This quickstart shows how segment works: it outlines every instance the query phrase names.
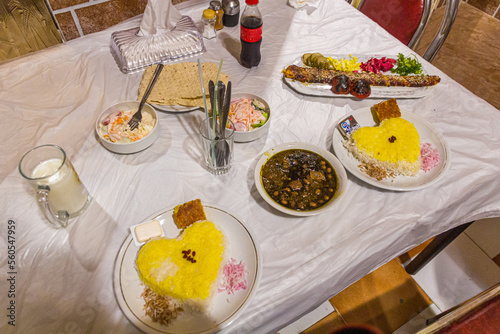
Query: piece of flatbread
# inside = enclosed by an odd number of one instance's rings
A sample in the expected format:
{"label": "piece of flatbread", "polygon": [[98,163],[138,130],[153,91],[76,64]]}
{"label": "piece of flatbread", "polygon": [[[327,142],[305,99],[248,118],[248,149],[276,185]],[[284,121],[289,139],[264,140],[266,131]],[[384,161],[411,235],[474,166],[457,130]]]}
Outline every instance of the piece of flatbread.
{"label": "piece of flatbread", "polygon": [[[186,62],[169,65],[165,65],[160,75],[147,100],[148,103],[163,105],[178,105],[198,107],[204,107],[204,104],[197,63],[195,62]],[[208,85],[210,80],[216,81],[218,66],[212,63],[201,63],[203,79],[208,107],[210,108],[210,103]],[[157,65],[152,65],[147,68],[144,73],[139,87],[138,100],[141,100],[148,85],[152,78]],[[229,78],[227,74],[221,72],[219,79],[227,85]]]}

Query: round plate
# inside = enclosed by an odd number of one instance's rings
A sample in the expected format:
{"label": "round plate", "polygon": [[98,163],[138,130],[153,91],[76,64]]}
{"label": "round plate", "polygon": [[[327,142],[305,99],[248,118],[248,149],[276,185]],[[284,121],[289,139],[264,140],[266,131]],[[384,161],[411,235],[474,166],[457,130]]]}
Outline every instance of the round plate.
{"label": "round plate", "polygon": [[[251,232],[241,219],[214,205],[203,203],[204,209],[208,220],[212,221],[222,229],[228,241],[228,259],[233,258],[246,264],[247,270],[247,289],[238,291],[233,295],[229,295],[225,292],[217,293],[214,298],[213,308],[209,314],[189,314],[189,312],[183,312],[168,326],[161,325],[152,321],[150,317],[145,315],[143,310],[144,300],[140,296],[145,288],[136,271],[135,262],[139,248],[134,243],[132,236],[128,236],[123,243],[116,260],[113,279],[115,294],[121,309],[129,320],[138,328],[147,333],[168,333],[172,334],[187,333],[211,333],[219,331],[234,321],[245,309],[255,294],[261,277],[262,265],[259,248]],[[144,221],[157,220],[163,223],[163,227],[166,237],[175,238],[180,232],[173,221],[172,215],[174,207]]]}
{"label": "round plate", "polygon": [[180,113],[187,112],[195,110],[200,109],[200,107],[194,106],[171,105],[166,105],[152,104],[153,105],[155,109],[168,112]]}
{"label": "round plate", "polygon": [[[360,162],[349,153],[343,144],[344,139],[336,126],[333,132],[333,145],[334,151],[337,157],[348,171],[361,180],[374,186],[384,189],[400,191],[407,191],[418,190],[429,186],[438,181],[449,167],[450,159],[450,151],[447,143],[444,137],[434,129],[432,125],[415,114],[401,110],[402,118],[403,118],[414,124],[420,136],[421,143],[430,143],[432,148],[438,149],[440,157],[439,165],[427,172],[420,170],[416,176],[397,176],[393,178],[386,178],[380,181],[370,177],[366,174],[360,171],[359,166]],[[355,110],[352,114],[360,126],[372,126],[376,125],[372,115],[370,107]]]}
{"label": "round plate", "polygon": [[[371,94],[367,98],[420,98],[429,94],[435,86],[421,87],[399,87],[371,86]],[[309,83],[303,83],[289,78],[283,77],[286,83],[297,92],[304,95],[321,96],[339,98],[354,97],[350,94],[336,94],[331,91],[331,84]],[[372,58],[378,58],[385,57],[395,59],[399,56],[391,55],[352,55],[357,57],[358,62],[365,62]],[[302,60],[302,56],[295,58],[289,65],[305,66]],[[325,55],[325,57],[331,56],[334,59],[351,59],[350,55]],[[422,64],[423,74],[427,74],[424,63]],[[393,75],[392,73],[388,72],[387,74]]]}
{"label": "round plate", "polygon": [[[296,216],[309,216],[321,214],[331,209],[339,200],[345,191],[347,182],[347,177],[345,169],[339,160],[330,152],[313,145],[306,143],[294,142],[296,143],[287,143],[279,145],[271,149],[264,153],[257,163],[254,173],[254,178],[257,190],[266,202],[273,207],[281,212]],[[338,189],[333,198],[325,205],[317,209],[308,211],[299,211],[290,209],[283,206],[274,201],[267,193],[263,186],[261,178],[261,170],[263,165],[274,155],[282,151],[289,150],[292,149],[300,149],[313,152],[323,157],[331,164],[335,171],[338,179]]]}

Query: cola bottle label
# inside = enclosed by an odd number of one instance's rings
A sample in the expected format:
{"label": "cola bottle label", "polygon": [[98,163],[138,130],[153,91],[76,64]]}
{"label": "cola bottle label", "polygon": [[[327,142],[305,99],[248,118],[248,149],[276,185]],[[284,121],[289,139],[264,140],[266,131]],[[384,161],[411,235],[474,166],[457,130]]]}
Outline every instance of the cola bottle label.
{"label": "cola bottle label", "polygon": [[259,27],[250,29],[243,26],[241,26],[241,31],[240,36],[243,41],[252,43],[255,42],[259,41],[262,37],[262,25]]}

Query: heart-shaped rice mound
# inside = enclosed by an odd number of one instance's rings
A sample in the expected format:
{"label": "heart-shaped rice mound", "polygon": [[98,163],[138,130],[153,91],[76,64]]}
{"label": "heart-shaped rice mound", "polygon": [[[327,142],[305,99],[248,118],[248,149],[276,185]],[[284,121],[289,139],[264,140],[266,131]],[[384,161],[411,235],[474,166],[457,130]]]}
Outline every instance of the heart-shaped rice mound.
{"label": "heart-shaped rice mound", "polygon": [[213,292],[221,264],[224,258],[225,240],[223,233],[218,229],[214,223],[207,221],[194,223],[188,227],[175,239],[161,238],[149,241],[139,251],[136,263],[140,278],[145,284],[158,294],[170,296],[183,301],[188,299],[205,300],[211,296]]}

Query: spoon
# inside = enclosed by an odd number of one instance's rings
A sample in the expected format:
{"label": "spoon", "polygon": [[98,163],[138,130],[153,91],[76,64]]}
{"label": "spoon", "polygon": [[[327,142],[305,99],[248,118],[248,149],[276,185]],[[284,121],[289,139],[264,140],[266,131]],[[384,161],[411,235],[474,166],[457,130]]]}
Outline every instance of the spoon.
{"label": "spoon", "polygon": [[213,116],[214,108],[214,101],[215,103],[214,96],[214,92],[215,86],[213,81],[211,79],[209,82],[209,87],[208,85],[209,90],[209,94],[211,107],[210,115]]}
{"label": "spoon", "polygon": [[222,161],[228,164],[230,153],[230,148],[228,143],[225,139],[226,126],[228,118],[230,106],[231,96],[231,82],[229,81],[226,89],[225,96],[221,96],[221,101],[220,106],[221,104],[221,112],[219,116],[220,122],[220,134],[222,141],[218,141],[217,149],[220,157],[217,159]]}
{"label": "spoon", "polygon": [[219,134],[221,137],[223,136],[224,128],[222,125],[222,114],[224,103],[225,85],[222,81],[218,81],[218,88],[217,105],[218,103],[217,113],[219,120]]}
{"label": "spoon", "polygon": [[224,105],[222,109],[222,117],[221,128],[222,128],[221,132],[222,138],[225,138],[225,131],[229,113],[231,98],[231,81],[229,81],[226,90],[225,98],[224,101]]}

